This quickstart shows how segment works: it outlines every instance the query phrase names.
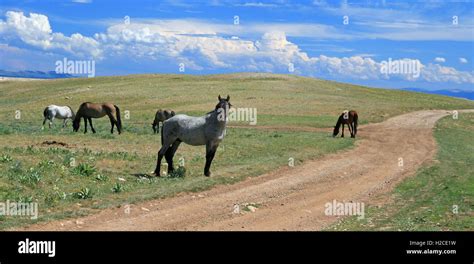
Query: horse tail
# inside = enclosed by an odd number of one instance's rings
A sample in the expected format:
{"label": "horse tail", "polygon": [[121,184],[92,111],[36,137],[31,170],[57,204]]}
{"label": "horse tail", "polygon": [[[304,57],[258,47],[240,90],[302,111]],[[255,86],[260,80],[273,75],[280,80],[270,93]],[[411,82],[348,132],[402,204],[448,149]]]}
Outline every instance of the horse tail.
{"label": "horse tail", "polygon": [[66,106],[70,109],[71,113],[71,119],[74,120],[76,115],[73,109],[69,106]]}
{"label": "horse tail", "polygon": [[354,126],[354,135],[358,134],[357,133],[358,119],[358,114],[356,113],[354,113],[354,120],[353,118]]}
{"label": "horse tail", "polygon": [[158,118],[156,114],[155,115],[152,125],[155,126],[157,125],[159,121],[158,122]]}
{"label": "horse tail", "polygon": [[119,133],[121,133],[122,129],[122,124],[121,120],[120,111],[119,107],[116,105],[114,105],[114,106],[116,110],[117,127]]}
{"label": "horse tail", "polygon": [[161,145],[163,146],[164,139],[163,136],[163,131],[164,123],[163,121],[161,128]]}
{"label": "horse tail", "polygon": [[44,118],[48,118],[49,117],[48,110],[49,107],[46,107],[43,112],[43,114]]}

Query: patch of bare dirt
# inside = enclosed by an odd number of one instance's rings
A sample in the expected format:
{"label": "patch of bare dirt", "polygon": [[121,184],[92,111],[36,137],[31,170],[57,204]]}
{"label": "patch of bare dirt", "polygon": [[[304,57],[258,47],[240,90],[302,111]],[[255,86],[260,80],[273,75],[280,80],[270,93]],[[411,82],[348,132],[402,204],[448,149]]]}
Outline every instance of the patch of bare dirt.
{"label": "patch of bare dirt", "polygon": [[61,142],[54,140],[46,140],[41,143],[42,146],[55,146],[68,147],[69,145],[67,143]]}

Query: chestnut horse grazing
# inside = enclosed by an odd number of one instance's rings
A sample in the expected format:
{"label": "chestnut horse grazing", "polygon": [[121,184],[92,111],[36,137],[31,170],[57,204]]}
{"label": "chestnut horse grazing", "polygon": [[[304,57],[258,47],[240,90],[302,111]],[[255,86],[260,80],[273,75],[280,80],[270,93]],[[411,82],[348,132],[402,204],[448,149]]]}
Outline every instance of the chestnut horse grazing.
{"label": "chestnut horse grazing", "polygon": [[210,168],[213,159],[219,144],[225,136],[228,113],[231,106],[229,96],[225,99],[221,98],[219,94],[219,101],[214,110],[201,117],[194,117],[180,114],[170,118],[163,123],[161,136],[162,146],[158,153],[156,168],[154,172],[155,176],[160,176],[160,168],[163,155],[168,163],[168,174],[174,170],[173,165],[173,158],[181,142],[195,146],[206,145],[206,161],[204,171],[204,175],[209,177],[211,175]]}
{"label": "chestnut horse grazing", "polygon": [[85,128],[84,133],[87,133],[87,122],[88,120],[93,133],[97,133],[93,127],[91,118],[99,118],[103,117],[107,115],[109,117],[111,124],[111,132],[113,135],[114,125],[116,125],[119,134],[121,133],[122,127],[121,121],[120,112],[119,108],[115,105],[110,103],[102,103],[98,104],[96,103],[86,102],[81,104],[79,108],[73,121],[73,126],[74,132],[77,132],[80,126],[80,121],[82,117],[84,120]]}
{"label": "chestnut horse grazing", "polygon": [[341,137],[344,137],[344,124],[348,124],[349,130],[351,134],[351,138],[355,138],[355,137],[357,133],[358,119],[358,115],[356,111],[350,110],[352,111],[344,111],[339,117],[336,126],[334,127],[333,136],[334,137],[338,135],[340,127],[342,123],[342,133]]}
{"label": "chestnut horse grazing", "polygon": [[152,126],[154,133],[159,133],[159,125],[160,121],[162,123],[166,120],[174,116],[175,116],[175,112],[171,110],[167,109],[160,109],[156,112],[154,122],[153,120]]}

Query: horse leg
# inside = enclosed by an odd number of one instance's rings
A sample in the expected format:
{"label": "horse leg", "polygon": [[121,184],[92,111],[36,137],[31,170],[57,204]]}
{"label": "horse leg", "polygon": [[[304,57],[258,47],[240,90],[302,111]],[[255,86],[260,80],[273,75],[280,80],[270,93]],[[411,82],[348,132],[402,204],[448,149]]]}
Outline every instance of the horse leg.
{"label": "horse leg", "polygon": [[208,177],[211,175],[210,168],[211,164],[216,152],[218,145],[215,145],[210,142],[206,144],[206,162],[204,170],[204,175]]}
{"label": "horse leg", "polygon": [[115,122],[114,121],[112,118],[108,118],[110,119],[111,127],[111,134],[113,134]]}
{"label": "horse leg", "polygon": [[342,133],[341,137],[344,137],[344,123],[342,123]]}
{"label": "horse leg", "polygon": [[51,128],[51,125],[54,123],[52,123],[54,119],[54,116],[50,118],[49,121],[49,128]]}
{"label": "horse leg", "polygon": [[[113,135],[114,125],[116,125],[117,124],[117,120],[115,118],[111,113],[107,113],[108,116],[110,120],[111,124],[111,132]],[[118,126],[117,127],[118,129]]]}
{"label": "horse leg", "polygon": [[178,138],[165,153],[165,158],[168,164],[168,174],[172,173],[174,171],[173,160],[174,155],[178,148],[181,142]]}
{"label": "horse leg", "polygon": [[83,118],[84,120],[85,127],[84,125],[85,128],[84,131],[84,134],[87,133],[87,118],[86,117]]}
{"label": "horse leg", "polygon": [[91,127],[92,132],[95,133],[96,133],[96,131],[93,126],[92,123],[92,121],[90,117],[89,116],[88,120]]}
{"label": "horse leg", "polygon": [[63,121],[63,125],[62,128],[65,128],[66,127],[67,119],[66,117]]}
{"label": "horse leg", "polygon": [[161,172],[160,170],[161,168],[161,163],[162,159],[165,155],[170,147],[171,147],[171,143],[174,141],[176,141],[176,139],[170,140],[172,139],[166,138],[163,143],[162,146],[158,152],[157,162],[156,167],[154,173],[157,177],[159,177]]}
{"label": "horse leg", "polygon": [[44,130],[44,126],[47,120],[47,119],[45,116],[42,126],[42,130]]}
{"label": "horse leg", "polygon": [[350,123],[351,131],[351,138],[355,138],[355,136],[354,123]]}
{"label": "horse leg", "polygon": [[351,126],[353,126],[351,124],[353,123],[349,122],[348,124],[348,128],[352,139],[353,134]]}
{"label": "horse leg", "polygon": [[164,155],[169,147],[164,145],[165,146],[162,146],[158,152],[157,162],[156,167],[154,172],[155,176],[159,177],[160,176],[161,164],[162,159]]}

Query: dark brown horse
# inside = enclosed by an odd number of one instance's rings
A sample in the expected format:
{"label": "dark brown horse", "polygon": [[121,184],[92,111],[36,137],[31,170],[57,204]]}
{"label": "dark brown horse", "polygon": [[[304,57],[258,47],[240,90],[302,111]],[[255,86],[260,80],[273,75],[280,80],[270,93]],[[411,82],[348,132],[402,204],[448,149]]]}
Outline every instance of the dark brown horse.
{"label": "dark brown horse", "polygon": [[175,112],[171,110],[167,109],[160,109],[156,112],[154,122],[153,120],[152,126],[154,133],[159,133],[159,125],[160,121],[162,123],[166,120],[174,116],[175,116]]}
{"label": "dark brown horse", "polygon": [[347,124],[349,128],[349,130],[351,134],[351,138],[355,138],[355,137],[357,133],[358,119],[358,115],[356,111],[350,110],[352,111],[344,111],[339,117],[336,126],[334,127],[333,136],[334,137],[338,135],[341,124],[342,124],[342,133],[341,137],[344,137],[344,125]]}
{"label": "dark brown horse", "polygon": [[73,128],[74,132],[77,132],[80,126],[80,121],[82,117],[84,120],[85,128],[84,133],[87,133],[87,122],[88,120],[93,133],[97,133],[93,127],[91,118],[99,118],[103,117],[107,115],[109,117],[111,124],[111,132],[113,135],[114,125],[118,126],[117,127],[118,133],[120,134],[122,130],[122,126],[121,121],[120,112],[119,108],[115,105],[110,103],[102,103],[98,104],[96,103],[86,102],[81,104],[79,108],[73,121]]}

